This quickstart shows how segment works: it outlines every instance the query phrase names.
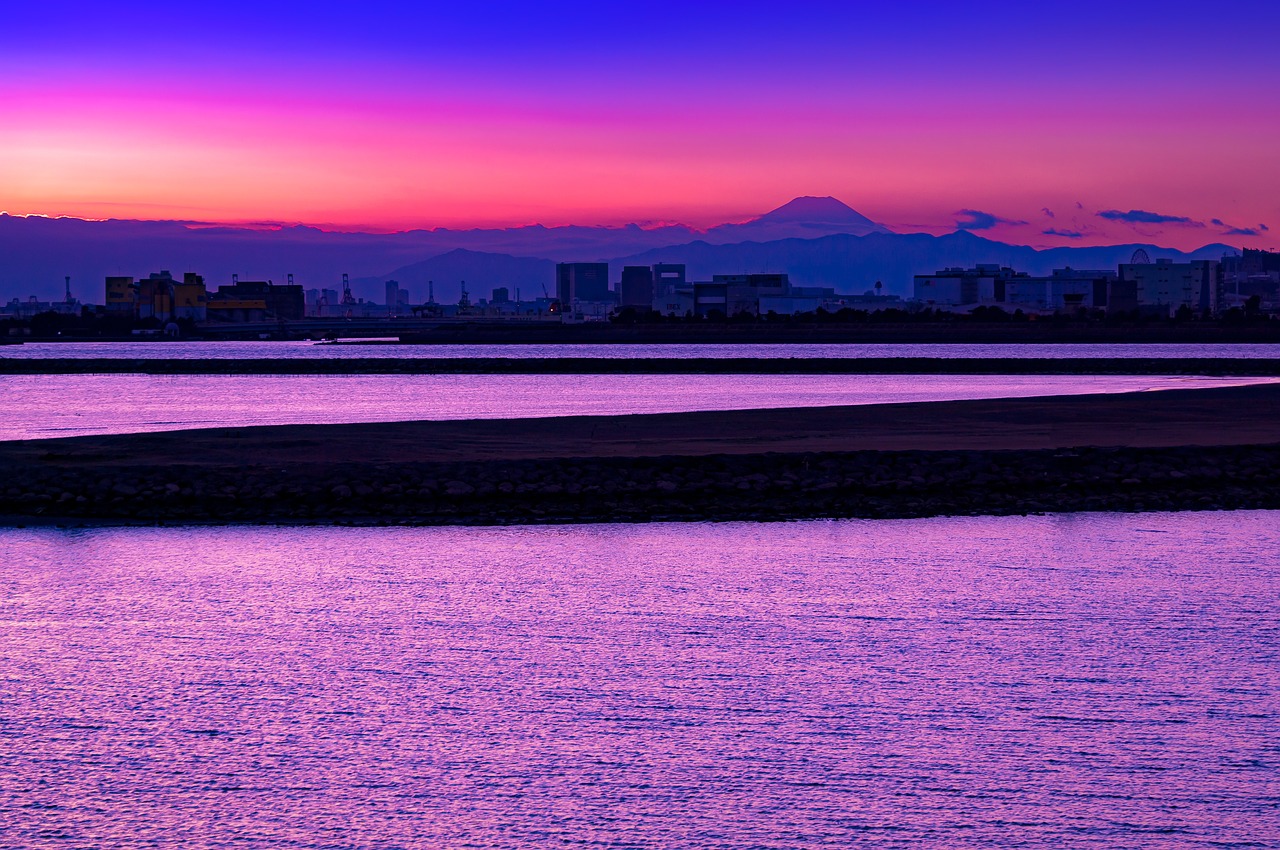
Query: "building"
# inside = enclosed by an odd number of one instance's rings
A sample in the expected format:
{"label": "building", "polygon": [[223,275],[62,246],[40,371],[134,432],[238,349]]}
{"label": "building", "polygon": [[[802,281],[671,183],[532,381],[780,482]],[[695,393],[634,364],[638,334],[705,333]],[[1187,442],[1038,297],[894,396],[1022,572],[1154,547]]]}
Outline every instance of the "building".
{"label": "building", "polygon": [[163,270],[138,280],[125,276],[110,276],[105,278],[105,308],[107,313],[137,319],[155,319],[159,321],[186,319],[203,322],[207,316],[207,293],[203,276],[191,272],[185,273],[180,281],[174,278],[170,271]]}
{"label": "building", "polygon": [[[748,274],[744,275],[714,275],[710,283],[695,283],[693,313],[698,316],[705,316],[716,311],[728,317],[744,314],[758,316],[762,311],[762,302],[795,295],[787,274]],[[778,303],[763,308],[765,314],[771,309],[777,312]]]}
{"label": "building", "polygon": [[1186,308],[1198,314],[1217,314],[1223,301],[1223,281],[1221,264],[1215,260],[1204,260],[1178,263],[1165,259],[1150,263],[1128,263],[1119,265],[1119,281],[1132,285],[1138,309],[1160,315],[1171,317],[1181,309]]}
{"label": "building", "polygon": [[1010,281],[1030,278],[1028,274],[994,264],[980,264],[971,269],[955,268],[943,269],[931,275],[914,275],[913,293],[915,300],[926,306],[935,307],[975,307],[985,305],[1000,305],[1006,302],[1006,289]]}
{"label": "building", "polygon": [[1280,310],[1280,253],[1245,248],[1241,255],[1227,255],[1221,260],[1224,302],[1219,309],[1247,306],[1252,298],[1256,298],[1259,309],[1269,312]]}
{"label": "building", "polygon": [[992,264],[980,264],[971,269],[948,268],[931,275],[914,275],[914,294],[916,302],[925,307],[963,311],[986,306],[1027,313],[1074,313],[1080,310],[1106,309],[1110,312],[1126,312],[1138,308],[1138,294],[1132,280],[1126,282],[1121,274],[1107,270],[1054,269],[1049,275],[1035,275]]}
{"label": "building", "polygon": [[1054,270],[1049,276],[1023,276],[1006,279],[1004,287],[1005,293],[1004,302],[1009,309],[1021,309],[1025,312],[1058,312],[1073,313],[1081,309],[1108,307],[1111,287],[1118,277],[1116,272],[1103,270],[1076,270],[1068,267]]}
{"label": "building", "polygon": [[824,309],[837,310],[847,304],[831,287],[797,287],[792,284],[787,274],[773,273],[714,275],[710,281],[685,282],[685,266],[653,266],[654,284],[653,309],[666,316],[682,317],[687,316],[709,317],[715,315],[730,317],[745,315],[756,317],[770,314],[791,315]]}
{"label": "building", "polygon": [[176,319],[187,319],[198,322],[207,321],[207,291],[203,276],[189,272],[184,274],[182,282],[173,282],[172,287],[172,317]]}
{"label": "building", "polygon": [[654,271],[652,267],[642,266],[625,266],[622,271],[621,280],[618,288],[619,302],[622,307],[630,307],[637,308],[647,311],[653,309],[655,291],[654,282]]}
{"label": "building", "polygon": [[616,306],[616,294],[608,288],[608,263],[557,263],[556,295],[563,311],[563,321],[571,323],[582,321],[605,321]]}
{"label": "building", "polygon": [[668,311],[660,308],[659,304],[687,286],[686,266],[682,264],[659,263],[652,266],[654,293],[654,308],[660,312],[667,313]]}
{"label": "building", "polygon": [[135,311],[136,318],[141,319],[153,318],[159,320],[166,320],[172,318],[173,308],[173,285],[175,281],[168,270],[163,270],[138,281]]}
{"label": "building", "polygon": [[494,305],[511,303],[509,287],[498,287],[493,289],[490,301]]}
{"label": "building", "polygon": [[608,283],[609,273],[607,263],[558,263],[556,267],[556,295],[566,309],[575,302],[605,302],[611,300],[611,296]]}
{"label": "building", "polygon": [[385,299],[386,307],[385,316],[392,317],[403,315],[409,311],[409,292],[399,287],[398,281],[388,280],[385,284]]}
{"label": "building", "polygon": [[208,319],[215,321],[235,321],[246,322],[275,320],[288,321],[303,320],[306,310],[306,300],[302,285],[297,284],[275,285],[270,281],[239,281],[233,277],[233,284],[218,287],[218,291],[208,297],[207,306]]}
{"label": "building", "polygon": [[835,312],[849,305],[849,297],[836,295],[834,288],[820,287],[800,287],[790,286],[785,292],[774,294],[762,294],[759,298],[757,315],[766,316],[772,313],[779,316],[812,313],[822,309]]}
{"label": "building", "polygon": [[131,317],[136,315],[137,289],[134,278],[130,276],[108,276],[105,280],[105,308],[107,313],[115,315],[126,315]]}
{"label": "building", "polygon": [[29,319],[41,314],[50,312],[65,315],[75,315],[80,313],[82,306],[79,302],[74,300],[52,301],[40,301],[37,296],[31,295],[25,301],[16,297],[5,304],[0,305],[0,318],[9,319]]}

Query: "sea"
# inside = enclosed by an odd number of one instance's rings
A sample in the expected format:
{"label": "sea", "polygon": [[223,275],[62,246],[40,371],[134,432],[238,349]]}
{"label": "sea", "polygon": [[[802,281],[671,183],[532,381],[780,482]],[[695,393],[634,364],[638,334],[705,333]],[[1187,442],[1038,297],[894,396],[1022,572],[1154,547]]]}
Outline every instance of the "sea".
{"label": "sea", "polygon": [[683,848],[938,847],[1256,848],[1280,846],[1280,515],[1270,512],[943,518],[915,520],[473,528],[132,528],[0,529],[0,848]]}
{"label": "sea", "polygon": [[[831,848],[1280,848],[1280,512],[1245,511],[745,523],[657,523],[468,528],[112,527],[0,527],[0,850],[107,848]],[[380,376],[159,376],[125,375],[0,376],[0,440],[251,424],[486,418],[941,400],[1217,386],[1242,380],[1148,376]],[[0,356],[171,357],[529,356],[529,347],[326,346],[264,342],[22,345],[0,349]],[[1280,356],[1280,347],[1076,346],[1016,346],[1017,356]],[[831,346],[638,346],[614,356],[888,356],[872,345],[815,354]],[[998,346],[892,346],[904,356],[1015,356]],[[601,356],[587,345],[535,356]]]}
{"label": "sea", "polygon": [[335,342],[293,341],[228,341],[28,342],[21,345],[0,346],[0,358],[254,359],[475,358],[549,358],[582,357],[607,359],[626,358],[982,358],[1005,359],[1032,358],[1280,358],[1280,344],[1113,344],[872,344],[856,343],[712,344],[398,344],[394,338]]}
{"label": "sea", "polygon": [[[211,427],[637,414],[1010,398],[1197,388],[1271,382],[1275,379],[1105,375],[411,375],[157,375],[127,374],[0,375],[0,440],[149,432]],[[498,357],[502,358],[623,357],[655,358],[722,357],[780,358],[951,357],[1013,358],[1030,357],[1182,358],[1193,357],[1280,358],[1280,345],[617,345],[409,345],[370,343],[336,344],[299,341],[193,342],[30,343],[0,348],[0,357],[46,359],[257,359]]]}
{"label": "sea", "polygon": [[511,419],[580,415],[613,415],[749,409],[812,407],[1189,389],[1275,382],[1276,378],[1227,378],[1172,376],[1076,375],[1023,376],[975,375],[511,375],[221,375],[59,374],[51,375],[0,375],[0,441],[178,430],[196,428],[296,424],[339,424],[420,420]]}

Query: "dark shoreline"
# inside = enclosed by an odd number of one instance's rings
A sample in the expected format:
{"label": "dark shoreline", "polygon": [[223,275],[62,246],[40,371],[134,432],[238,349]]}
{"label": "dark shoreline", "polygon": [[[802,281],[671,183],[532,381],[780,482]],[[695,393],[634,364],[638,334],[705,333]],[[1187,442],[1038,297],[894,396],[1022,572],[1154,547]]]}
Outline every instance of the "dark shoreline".
{"label": "dark shoreline", "polygon": [[187,469],[169,466],[140,466],[87,476],[74,471],[26,477],[17,496],[0,495],[0,522],[8,525],[122,523],[146,524],[463,525],[677,521],[766,521],[823,518],[904,518],[949,515],[995,515],[1087,511],[1165,511],[1280,508],[1280,444],[1257,446],[980,452],[863,452],[423,463],[393,465],[333,464],[293,468],[286,477],[261,464],[235,469]]}
{"label": "dark shoreline", "polygon": [[[794,344],[1210,344],[1280,344],[1280,321],[1160,321],[1105,323],[1056,320],[983,322],[964,316],[949,320],[917,321],[787,321],[754,323],[686,321],[643,324],[516,322],[478,318],[471,320],[310,319],[301,321],[213,324],[188,329],[189,339],[214,340],[315,340],[341,338],[346,344],[367,345],[398,344],[426,345],[619,344],[721,345]],[[62,328],[58,335],[5,338],[8,342],[162,342],[167,340],[115,334],[93,335],[92,328]],[[398,342],[384,342],[390,336]]]}
{"label": "dark shoreline", "polygon": [[1175,375],[1269,377],[1280,376],[1280,358],[980,358],[976,357],[772,358],[624,358],[568,357],[550,358],[495,357],[489,358],[206,358],[194,359],[70,358],[0,358],[0,375],[113,374],[184,375],[336,375],[361,374],[452,375],[456,374],[551,375],[614,374],[734,374],[829,375],[852,374],[904,375],[925,374],[983,375]]}
{"label": "dark shoreline", "polygon": [[777,520],[819,518],[879,518],[1086,511],[1280,509],[1280,385],[1108,395],[693,414],[219,429],[0,443],[0,524],[154,524],[453,525],[595,522]]}

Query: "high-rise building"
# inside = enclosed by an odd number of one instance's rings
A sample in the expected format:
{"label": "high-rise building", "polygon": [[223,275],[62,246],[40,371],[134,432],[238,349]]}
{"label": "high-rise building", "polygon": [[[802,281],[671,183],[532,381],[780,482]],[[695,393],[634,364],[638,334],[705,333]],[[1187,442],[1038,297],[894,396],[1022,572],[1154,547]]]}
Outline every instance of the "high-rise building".
{"label": "high-rise building", "polygon": [[622,307],[629,307],[641,308],[646,311],[652,309],[654,298],[654,274],[652,268],[645,266],[625,266],[622,271],[619,289],[619,300]]}
{"label": "high-rise building", "polygon": [[558,263],[556,269],[557,278],[556,294],[562,305],[567,308],[576,301],[585,302],[603,302],[609,300],[610,296],[608,284],[608,263]]}

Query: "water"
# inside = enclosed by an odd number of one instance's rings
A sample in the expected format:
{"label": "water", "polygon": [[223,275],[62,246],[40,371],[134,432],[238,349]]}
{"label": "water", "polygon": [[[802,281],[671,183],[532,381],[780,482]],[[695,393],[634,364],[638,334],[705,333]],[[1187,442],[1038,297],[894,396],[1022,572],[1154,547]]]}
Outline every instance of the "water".
{"label": "water", "polygon": [[740,524],[414,529],[139,529],[0,531],[0,843],[4,848],[281,847],[1275,847],[1280,846],[1280,513],[1246,512]]}
{"label": "water", "polygon": [[1276,379],[1124,376],[816,375],[337,375],[156,376],[127,374],[0,376],[0,440],[174,430],[198,427],[540,417],[562,415],[602,415],[822,406],[1120,392],[1265,383]]}
{"label": "water", "polygon": [[197,359],[271,358],[276,359],[319,358],[461,358],[489,357],[520,358],[589,357],[598,358],[726,358],[730,357],[798,358],[934,357],[943,358],[1192,358],[1215,357],[1238,358],[1280,358],[1280,344],[588,344],[472,345],[324,344],[300,341],[29,343],[18,346],[0,346],[0,357],[25,358],[80,358]]}

